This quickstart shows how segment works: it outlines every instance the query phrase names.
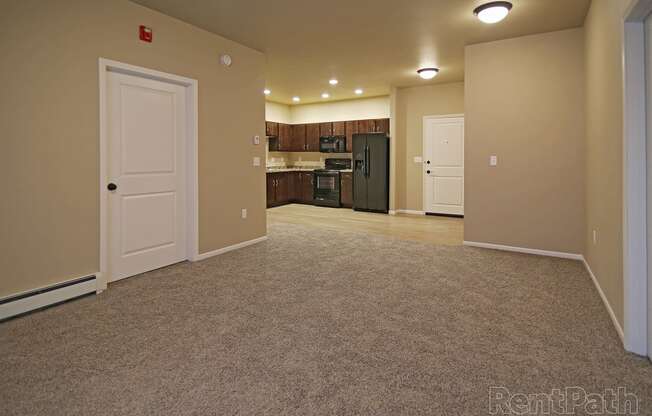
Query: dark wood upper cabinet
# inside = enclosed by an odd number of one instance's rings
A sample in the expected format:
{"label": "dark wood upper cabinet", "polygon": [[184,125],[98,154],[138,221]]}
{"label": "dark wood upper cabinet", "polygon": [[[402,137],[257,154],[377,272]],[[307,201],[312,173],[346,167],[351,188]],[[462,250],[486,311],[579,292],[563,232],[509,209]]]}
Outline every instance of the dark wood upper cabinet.
{"label": "dark wood upper cabinet", "polygon": [[306,151],[306,124],[299,124],[297,125],[292,125],[292,140],[291,151]]}
{"label": "dark wood upper cabinet", "polygon": [[291,126],[287,124],[279,123],[278,126],[278,150],[286,152],[292,150]]}
{"label": "dark wood upper cabinet", "polygon": [[274,122],[266,121],[266,136],[278,136],[278,123]]}
{"label": "dark wood upper cabinet", "polygon": [[333,134],[333,123],[329,122],[327,123],[320,123],[319,126],[320,136],[332,136]]}
{"label": "dark wood upper cabinet", "polygon": [[341,135],[345,135],[345,122],[341,121],[339,122],[333,122],[332,125],[332,135],[336,136]]}
{"label": "dark wood upper cabinet", "polygon": [[374,120],[358,120],[358,133],[370,133],[375,132],[375,124]]}
{"label": "dark wood upper cabinet", "polygon": [[306,124],[306,150],[312,152],[319,152],[320,125],[317,123]]}
{"label": "dark wood upper cabinet", "polygon": [[290,125],[286,124],[266,121],[266,135],[275,138],[269,141],[269,151],[298,152],[308,151],[311,152],[319,152],[319,138],[322,136],[345,135],[347,139],[346,148],[347,153],[352,152],[353,140],[353,135],[357,133],[385,133],[389,135],[390,121],[387,117],[383,119],[374,119],[316,123]]}
{"label": "dark wood upper cabinet", "polygon": [[374,131],[380,133],[385,133],[389,135],[389,119],[385,118],[386,119],[378,119],[374,120]]}
{"label": "dark wood upper cabinet", "polygon": [[359,133],[358,132],[358,122],[356,121],[346,121],[345,124],[346,146],[346,149],[348,153],[352,152],[353,144],[353,134]]}

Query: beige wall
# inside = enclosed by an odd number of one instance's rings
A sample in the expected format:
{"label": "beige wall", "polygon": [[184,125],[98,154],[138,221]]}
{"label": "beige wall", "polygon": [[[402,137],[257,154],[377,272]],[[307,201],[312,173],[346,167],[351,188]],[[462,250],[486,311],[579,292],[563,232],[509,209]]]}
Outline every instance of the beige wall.
{"label": "beige wall", "polygon": [[[354,120],[363,119],[386,118],[390,118],[390,101],[389,96],[382,96],[349,100],[290,106],[271,102],[266,102],[266,119],[272,121],[294,124]],[[287,116],[289,110],[289,119]]]}
{"label": "beige wall", "polygon": [[396,130],[394,139],[396,156],[396,209],[423,211],[423,172],[422,163],[414,163],[414,156],[422,156],[423,150],[423,116],[437,115],[460,114],[464,113],[464,83],[451,83],[417,87],[403,88],[396,89],[396,101],[394,115]]}
{"label": "beige wall", "polygon": [[292,122],[296,124],[335,121],[342,121],[362,119],[390,118],[390,105],[389,96],[383,96],[381,97],[375,97],[341,101],[291,106]]}
{"label": "beige wall", "polygon": [[[98,134],[98,58],[103,57],[199,80],[199,198],[200,252],[206,252],[266,234],[264,168],[250,168],[253,155],[264,157],[264,146],[252,146],[251,135],[264,135],[264,56],[250,49],[127,1],[71,0],[50,1],[30,0],[9,0],[2,2],[0,48],[2,55],[0,64],[3,86],[0,110],[3,150],[0,154],[0,176],[4,193],[1,206],[0,257],[0,297],[97,272],[99,243]],[[140,23],[154,29],[154,43],[145,45],[136,38]],[[230,69],[219,65],[218,56],[224,52],[231,54],[234,62]],[[249,209],[249,219],[240,220],[240,208]]]}
{"label": "beige wall", "polygon": [[289,105],[267,101],[266,100],[265,107],[265,120],[280,123],[288,124],[292,124],[292,117],[290,107]]}
{"label": "beige wall", "polygon": [[[584,204],[585,182],[583,29],[575,29],[468,46],[465,55],[465,104],[466,126],[465,177],[465,240],[571,253],[583,253],[585,237]],[[489,167],[489,155],[498,155],[498,167]]]}
{"label": "beige wall", "polygon": [[[585,257],[605,294],[620,324],[624,325],[623,274],[623,212],[622,207],[623,189],[622,184],[623,158],[622,69],[622,18],[630,0],[593,0],[585,24],[586,109],[586,208]],[[592,231],[597,231],[597,243],[593,244]]]}

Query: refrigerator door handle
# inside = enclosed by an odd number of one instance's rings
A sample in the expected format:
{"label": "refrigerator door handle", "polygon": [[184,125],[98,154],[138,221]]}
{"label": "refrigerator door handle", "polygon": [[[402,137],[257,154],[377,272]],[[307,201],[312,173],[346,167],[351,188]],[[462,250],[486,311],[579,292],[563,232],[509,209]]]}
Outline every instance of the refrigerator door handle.
{"label": "refrigerator door handle", "polygon": [[368,177],[370,176],[370,149],[368,144],[366,145],[365,146],[365,176]]}

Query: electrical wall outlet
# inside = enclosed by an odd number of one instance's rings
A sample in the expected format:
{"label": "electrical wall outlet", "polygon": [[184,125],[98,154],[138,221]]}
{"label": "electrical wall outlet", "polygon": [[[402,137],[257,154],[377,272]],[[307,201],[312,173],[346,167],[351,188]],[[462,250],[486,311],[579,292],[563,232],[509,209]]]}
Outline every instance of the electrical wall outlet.
{"label": "electrical wall outlet", "polygon": [[246,219],[247,217],[247,209],[245,208],[244,207],[241,211],[241,215],[242,219]]}
{"label": "electrical wall outlet", "polygon": [[261,161],[260,157],[254,157],[253,160],[253,166],[256,167],[260,166],[261,162]]}
{"label": "electrical wall outlet", "polygon": [[253,144],[255,145],[259,145],[260,143],[260,136],[257,135],[253,137]]}

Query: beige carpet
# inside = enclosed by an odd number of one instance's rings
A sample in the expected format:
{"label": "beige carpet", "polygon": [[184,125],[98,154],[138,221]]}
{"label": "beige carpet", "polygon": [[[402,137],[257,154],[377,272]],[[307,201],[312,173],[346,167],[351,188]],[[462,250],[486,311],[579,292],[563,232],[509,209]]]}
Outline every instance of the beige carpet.
{"label": "beige carpet", "polygon": [[640,414],[652,415],[652,367],[647,360],[624,353],[616,333],[587,273],[580,262],[468,248],[437,246],[379,236],[274,223],[267,242],[195,264],[184,263],[115,283],[102,296],[92,296],[0,324],[0,415],[347,415],[351,414],[388,415],[488,415],[490,386],[504,386],[514,393],[543,393],[569,386],[581,386],[592,394],[623,386],[640,397]]}

